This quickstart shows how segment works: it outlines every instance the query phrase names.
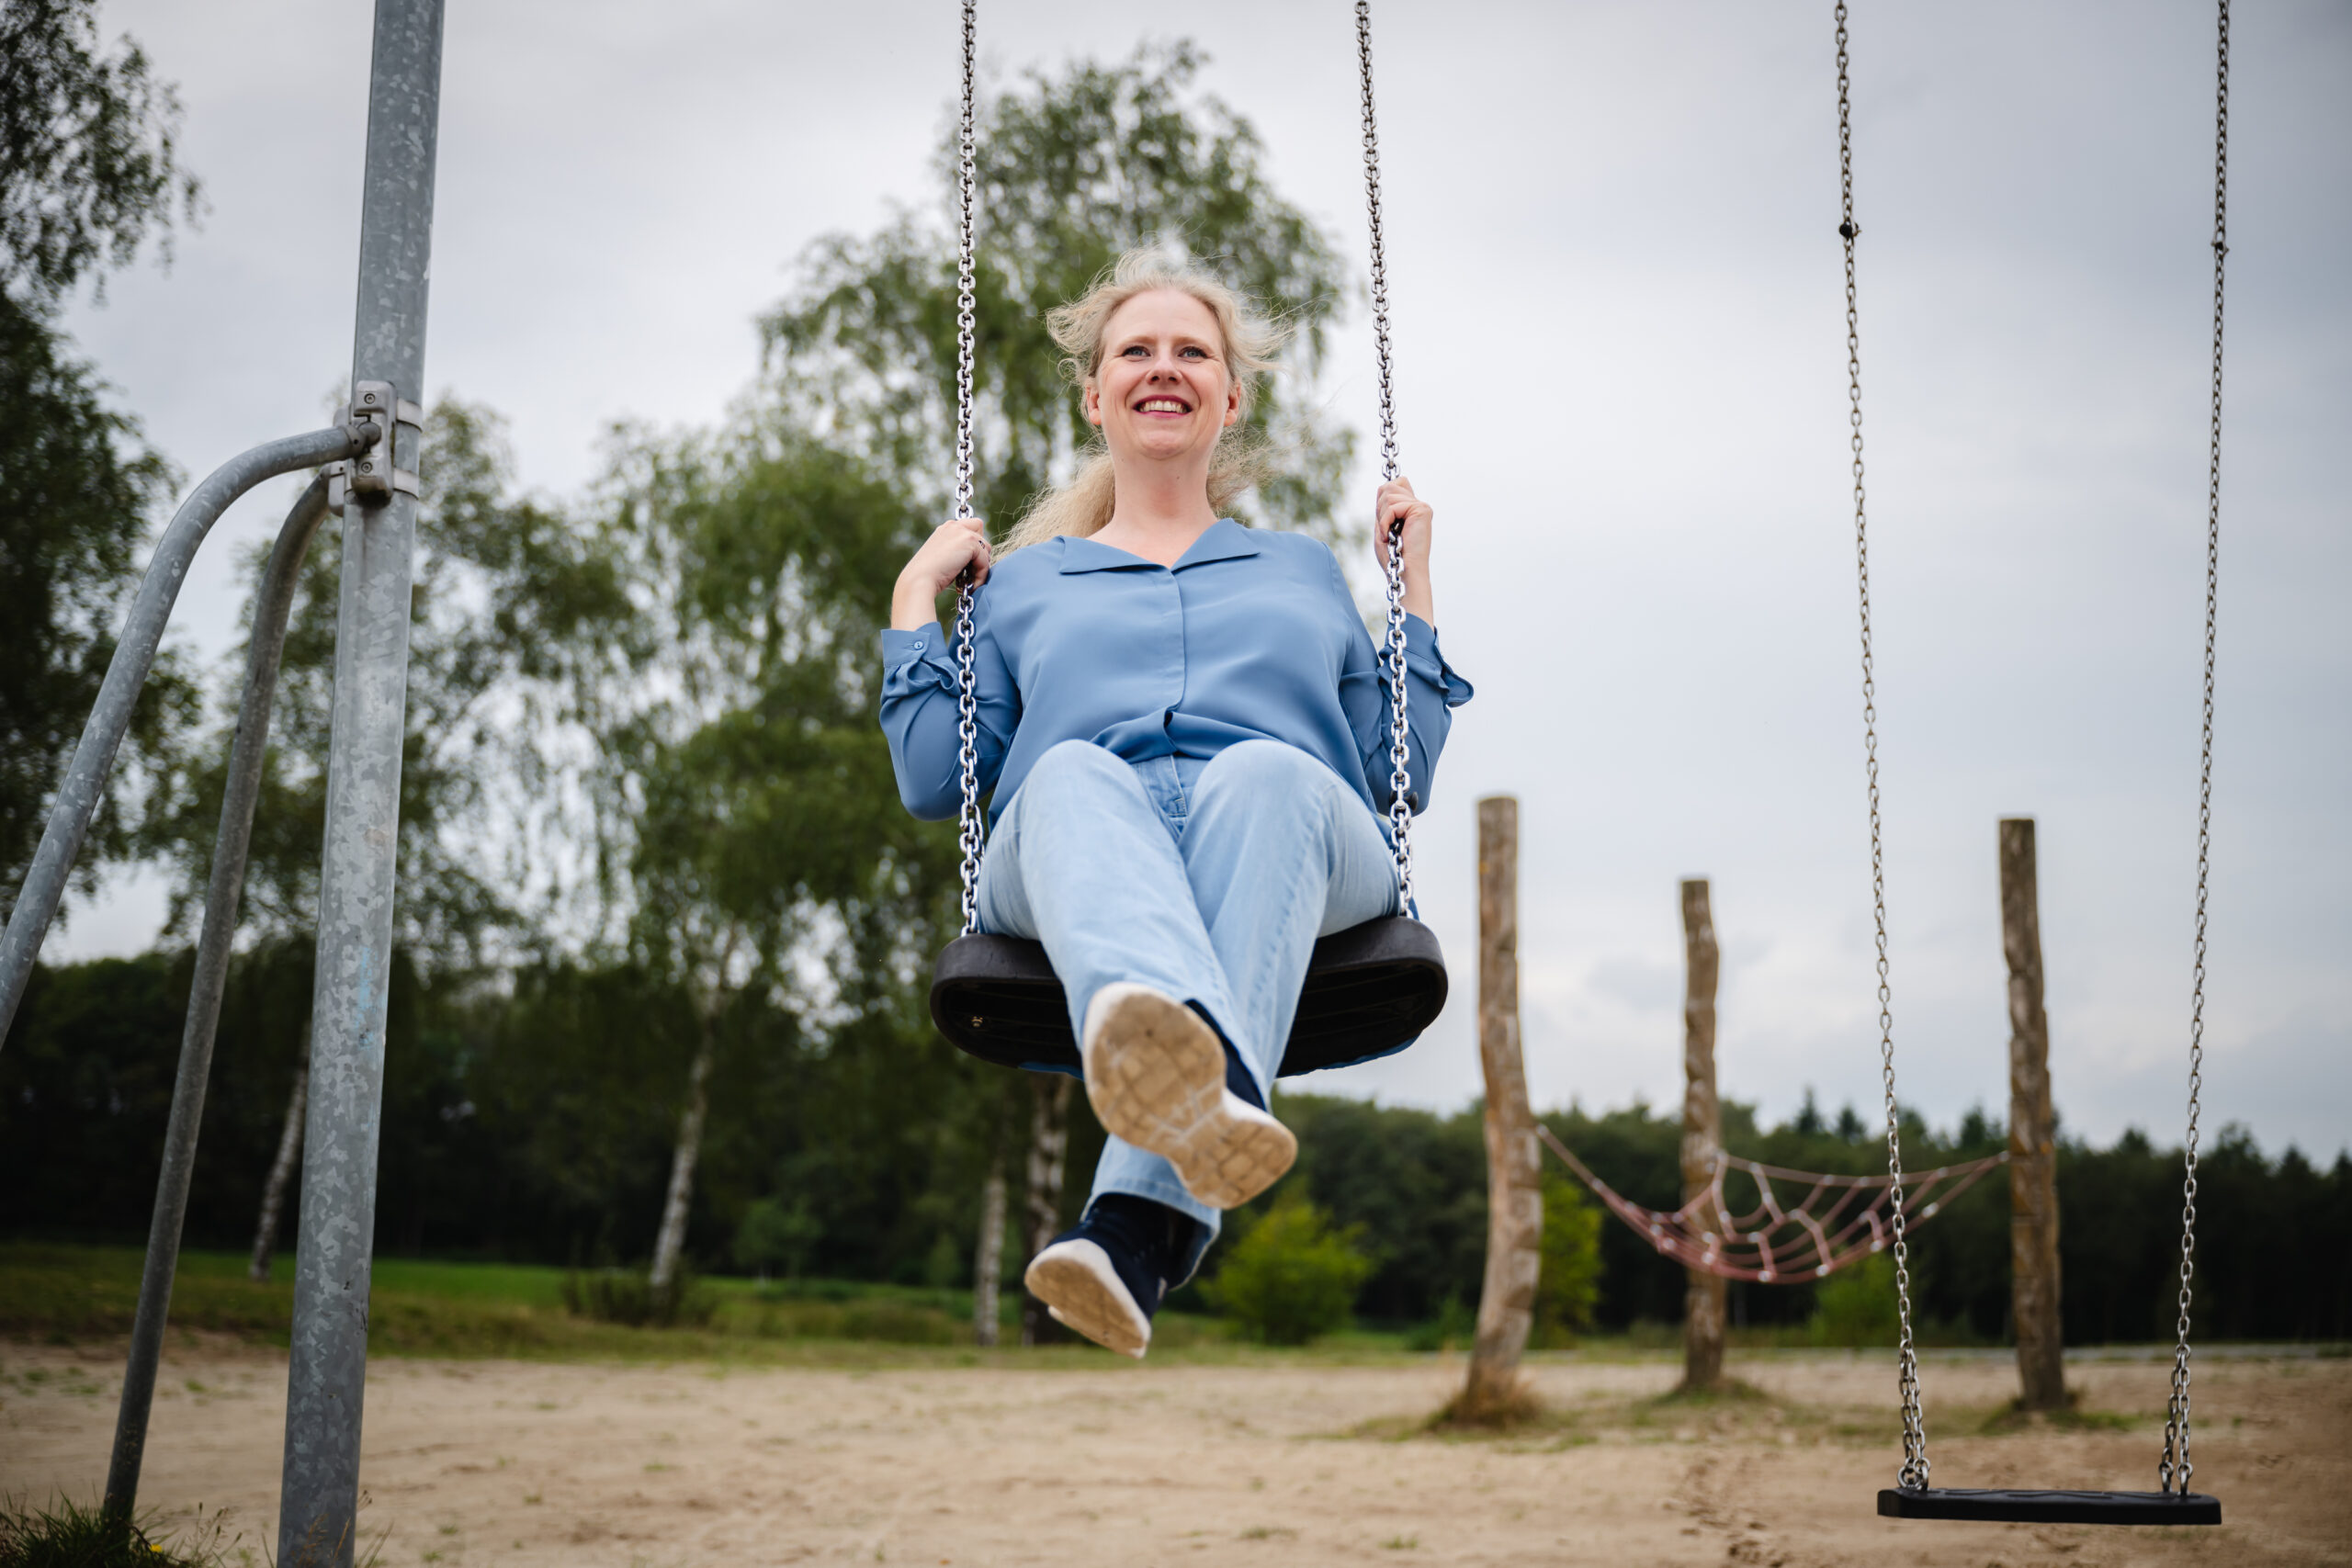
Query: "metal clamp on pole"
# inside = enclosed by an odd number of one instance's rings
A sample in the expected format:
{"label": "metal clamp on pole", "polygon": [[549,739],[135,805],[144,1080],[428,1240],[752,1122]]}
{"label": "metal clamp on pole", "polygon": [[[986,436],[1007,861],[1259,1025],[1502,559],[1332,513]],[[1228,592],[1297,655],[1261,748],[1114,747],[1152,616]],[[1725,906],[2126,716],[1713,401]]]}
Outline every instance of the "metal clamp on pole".
{"label": "metal clamp on pole", "polygon": [[349,461],[348,486],[350,498],[368,507],[385,504],[395,491],[415,496],[421,495],[419,472],[399,467],[397,426],[405,426],[415,433],[412,446],[421,444],[424,415],[420,404],[399,397],[390,382],[362,381],[356,384],[350,416],[354,423],[371,424],[384,433],[374,449]]}

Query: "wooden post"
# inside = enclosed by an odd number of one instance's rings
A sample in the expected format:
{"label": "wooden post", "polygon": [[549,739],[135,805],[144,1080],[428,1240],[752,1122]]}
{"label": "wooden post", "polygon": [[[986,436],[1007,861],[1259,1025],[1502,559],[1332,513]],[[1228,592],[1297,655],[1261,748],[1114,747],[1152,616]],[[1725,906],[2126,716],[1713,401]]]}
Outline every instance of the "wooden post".
{"label": "wooden post", "polygon": [[2055,1191],[2054,1118],[2048,1065],[2049,1036],[2039,926],[2035,824],[2031,818],[2006,818],[1999,821],[1999,871],[2009,1019],[2010,1111],[2009,1122],[2013,1314],[2023,1411],[2060,1409],[2069,1403],[2064,1379],[2058,1209]]}
{"label": "wooden post", "polygon": [[1477,802],[1480,930],[1478,1035],[1486,1093],[1484,1124],[1489,1168],[1489,1236],[1475,1344],[1465,1386],[1453,1409],[1458,1418],[1476,1422],[1509,1418],[1527,1404],[1518,1371],[1532,1326],[1540,1270],[1543,1214],[1538,1145],[1525,1084],[1518,1003],[1516,877],[1519,805],[1513,796],[1491,796]]}
{"label": "wooden post", "polygon": [[[1709,885],[1705,879],[1689,879],[1679,885],[1686,950],[1685,1066],[1686,1088],[1679,1159],[1685,1204],[1708,1195],[1723,1140],[1714,1058],[1720,951],[1712,920]],[[1684,1323],[1685,1372],[1681,1389],[1690,1392],[1711,1391],[1720,1385],[1723,1374],[1727,1282],[1722,1276],[1690,1268],[1687,1273]]]}

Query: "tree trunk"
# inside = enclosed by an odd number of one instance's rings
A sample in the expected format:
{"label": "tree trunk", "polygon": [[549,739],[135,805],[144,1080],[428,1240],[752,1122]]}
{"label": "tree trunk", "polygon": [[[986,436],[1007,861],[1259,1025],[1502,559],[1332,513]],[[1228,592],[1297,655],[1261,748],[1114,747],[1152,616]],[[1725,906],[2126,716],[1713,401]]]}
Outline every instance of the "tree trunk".
{"label": "tree trunk", "polygon": [[672,1287],[683,1250],[691,1202],[693,1180],[707,1111],[707,1080],[715,1053],[717,1021],[715,1007],[703,1021],[697,1050],[690,1067],[687,1101],[680,1120],[672,1171],[650,1275],[650,1283],[657,1292]]}
{"label": "tree trunk", "polygon": [[1453,1409],[1459,1418],[1475,1421],[1508,1418],[1527,1404],[1518,1371],[1531,1330],[1540,1274],[1543,1220],[1539,1150],[1525,1084],[1518,1002],[1516,876],[1518,840],[1517,800],[1494,795],[1478,801],[1480,938],[1478,1032],[1485,1091],[1485,1134],[1489,1169],[1489,1235],[1475,1344],[1464,1388]]}
{"label": "tree trunk", "polygon": [[2009,1117],[2013,1316],[2021,1387],[2019,1409],[2062,1409],[2069,1403],[2064,1379],[2058,1209],[2054,1183],[2054,1119],[2048,1064],[2049,1035],[2039,929],[2035,824],[2031,818],[2008,818],[1999,823],[1999,868],[2009,1018],[2010,1109]]}
{"label": "tree trunk", "polygon": [[[1031,1138],[1025,1173],[1024,1194],[1026,1255],[1034,1258],[1061,1229],[1061,1206],[1068,1138],[1068,1118],[1074,1079],[1062,1074],[1035,1074],[1029,1077],[1032,1103]],[[1025,1346],[1049,1343],[1064,1337],[1040,1300],[1024,1292],[1022,1318],[1022,1343]]]}
{"label": "tree trunk", "polygon": [[249,1279],[257,1282],[267,1282],[286,1197],[298,1164],[302,1142],[309,1075],[310,1024],[305,1021],[292,1089],[276,1156],[265,1183],[249,1267]]}
{"label": "tree trunk", "polygon": [[993,1152],[982,1192],[980,1221],[975,1258],[973,1321],[976,1343],[985,1348],[997,1346],[999,1338],[999,1289],[1006,1215],[1006,1188],[1001,1150]]}
{"label": "tree trunk", "polygon": [[[1684,1203],[1706,1198],[1712,1188],[1723,1140],[1714,1058],[1719,949],[1712,919],[1709,883],[1694,878],[1680,884],[1682,917],[1686,940],[1685,1066],[1686,1090],[1679,1153]],[[1684,1322],[1685,1372],[1681,1390],[1701,1393],[1717,1388],[1723,1376],[1727,1280],[1703,1269],[1688,1269]]]}

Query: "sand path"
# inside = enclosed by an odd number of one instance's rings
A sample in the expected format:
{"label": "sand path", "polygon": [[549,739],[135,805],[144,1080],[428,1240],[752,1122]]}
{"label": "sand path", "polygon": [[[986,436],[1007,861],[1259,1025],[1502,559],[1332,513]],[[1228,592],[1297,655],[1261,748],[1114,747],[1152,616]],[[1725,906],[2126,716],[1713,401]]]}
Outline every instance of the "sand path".
{"label": "sand path", "polygon": [[[379,1360],[369,1373],[362,1520],[388,1568],[438,1562],[455,1568],[876,1562],[956,1565],[1246,1563],[1947,1564],[2352,1563],[2352,1361],[2209,1361],[2198,1379],[2197,1483],[2222,1497],[2229,1523],[2213,1531],[1896,1524],[1870,1511],[1893,1465],[1887,1369],[1838,1355],[1752,1358],[1735,1367],[1770,1397],[1703,1408],[1648,1405],[1676,1375],[1670,1363],[1554,1360],[1535,1369],[1536,1386],[1568,1424],[1520,1440],[1394,1438],[1444,1398],[1459,1371],[1436,1360],[1351,1367],[1291,1360],[1123,1368],[1061,1353],[975,1366],[862,1371]],[[227,1507],[258,1565],[273,1524],[283,1412],[283,1354],[199,1345],[167,1357],[141,1501],[169,1516]],[[1937,1480],[1947,1484],[2151,1485],[2157,1427],[1983,1434],[1984,1419],[2016,1386],[2003,1361],[1930,1359],[1927,1371]],[[118,1387],[111,1352],[0,1345],[0,1489],[18,1496],[92,1493],[103,1474]],[[2092,1410],[2145,1409],[2162,1399],[2162,1366],[2094,1363],[2072,1371]]]}

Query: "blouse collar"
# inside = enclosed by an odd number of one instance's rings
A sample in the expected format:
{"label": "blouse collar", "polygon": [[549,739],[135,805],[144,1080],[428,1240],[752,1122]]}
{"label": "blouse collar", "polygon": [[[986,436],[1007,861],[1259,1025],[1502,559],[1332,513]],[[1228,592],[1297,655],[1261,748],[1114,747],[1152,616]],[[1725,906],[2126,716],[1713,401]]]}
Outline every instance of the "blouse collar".
{"label": "blouse collar", "polygon": [[[1260,553],[1251,531],[1229,517],[1213,524],[1179,559],[1173,570],[1179,570],[1210,561],[1251,557]],[[1060,573],[1066,575],[1109,570],[1156,567],[1156,563],[1089,537],[1064,536]]]}

